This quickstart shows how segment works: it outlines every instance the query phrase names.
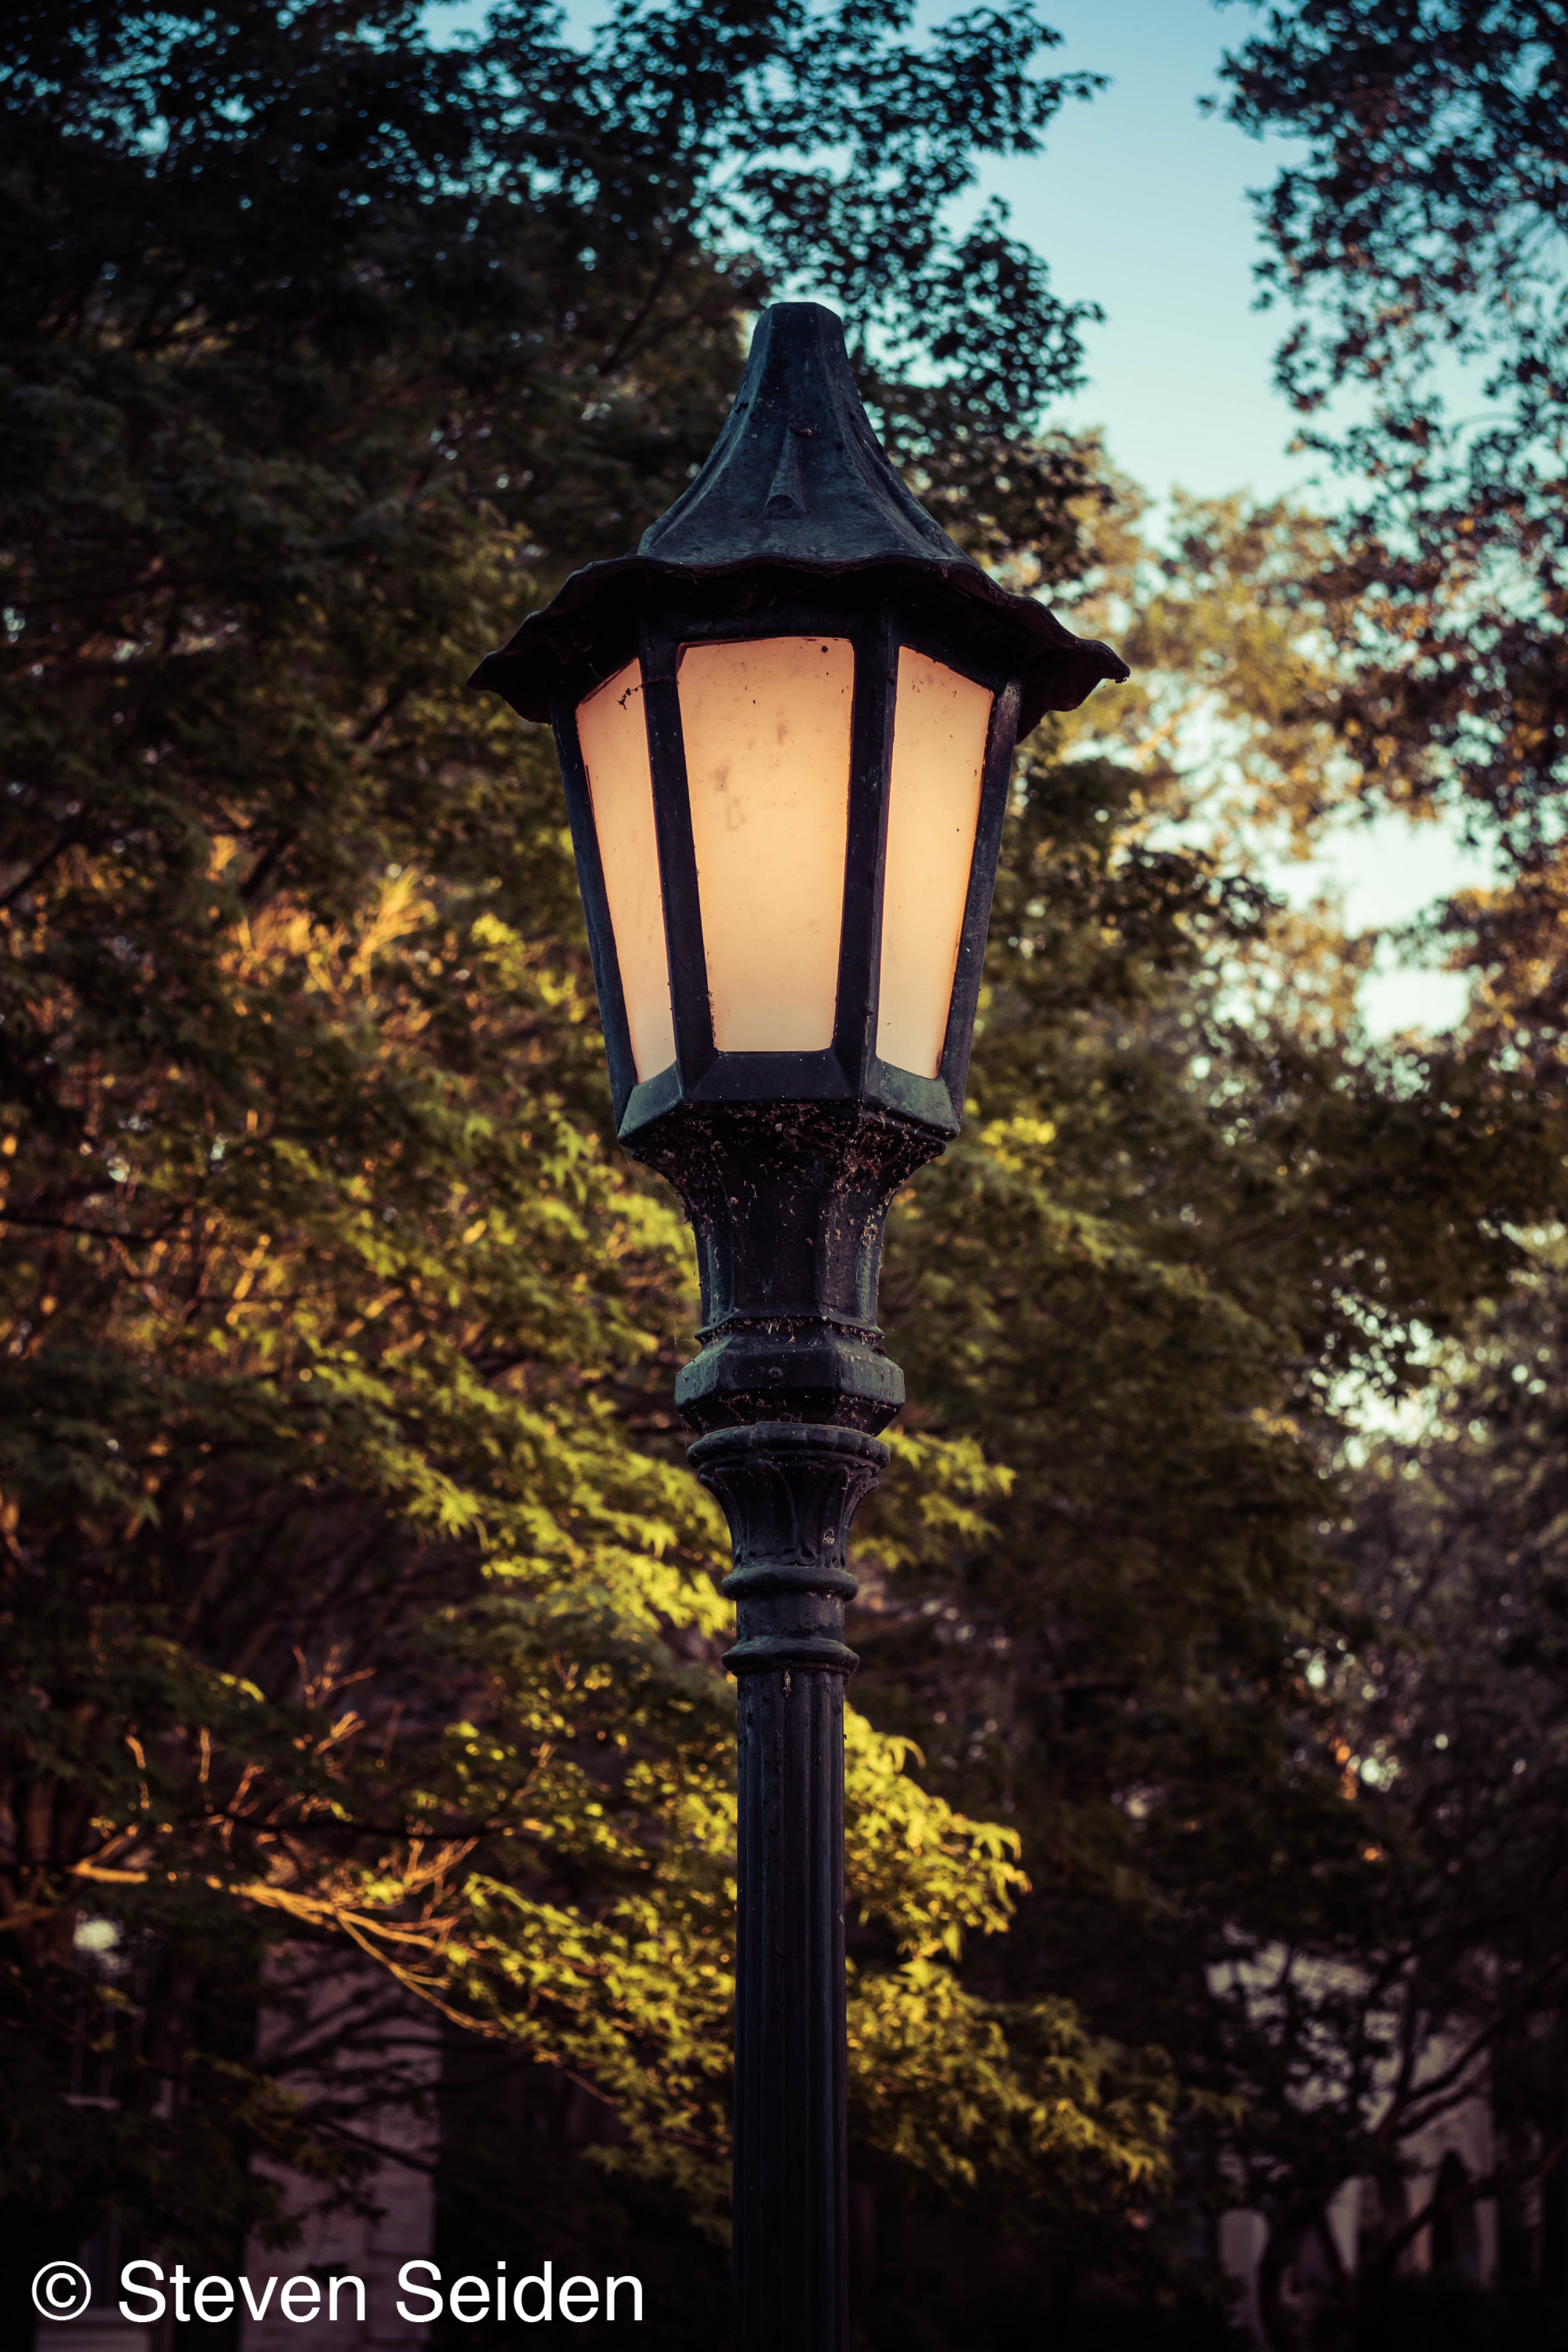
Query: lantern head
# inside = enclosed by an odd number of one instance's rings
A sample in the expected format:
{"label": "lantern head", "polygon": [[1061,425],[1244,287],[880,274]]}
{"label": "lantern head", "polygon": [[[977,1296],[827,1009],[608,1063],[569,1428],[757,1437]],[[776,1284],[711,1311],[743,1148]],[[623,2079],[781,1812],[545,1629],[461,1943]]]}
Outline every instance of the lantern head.
{"label": "lantern head", "polygon": [[780,304],[763,314],[731,415],[700,473],[631,556],[584,568],[474,674],[527,719],[552,723],[560,751],[604,1024],[617,1129],[627,1145],[681,1108],[730,1104],[858,1105],[915,1126],[935,1148],[958,1129],[1014,746],[1047,710],[1076,708],[1098,681],[1129,674],[1107,646],[1074,636],[1036,600],[1002,590],[913,499],[874,437],[853,381],[839,319],[815,304]]}

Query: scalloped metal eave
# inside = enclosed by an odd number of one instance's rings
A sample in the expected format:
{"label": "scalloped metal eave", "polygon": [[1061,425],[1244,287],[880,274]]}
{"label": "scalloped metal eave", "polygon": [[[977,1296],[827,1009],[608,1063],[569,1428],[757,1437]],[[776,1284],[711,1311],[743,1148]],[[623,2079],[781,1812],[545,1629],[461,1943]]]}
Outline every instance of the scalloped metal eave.
{"label": "scalloped metal eave", "polygon": [[1021,641],[1018,672],[1021,688],[1019,739],[1027,734],[1047,712],[1076,709],[1099,682],[1120,682],[1131,676],[1128,665],[1105,644],[1075,636],[1045,604],[1000,588],[973,562],[877,558],[835,562],[769,555],[711,564],[697,564],[632,554],[586,566],[568,578],[549,605],[527,616],[506,646],[487,655],[470,677],[470,687],[500,692],[521,717],[539,723],[549,723],[552,695],[563,670],[600,642],[605,611],[644,583],[666,582],[674,589],[733,575],[826,580],[862,575],[896,581],[929,596],[933,588],[990,608]]}

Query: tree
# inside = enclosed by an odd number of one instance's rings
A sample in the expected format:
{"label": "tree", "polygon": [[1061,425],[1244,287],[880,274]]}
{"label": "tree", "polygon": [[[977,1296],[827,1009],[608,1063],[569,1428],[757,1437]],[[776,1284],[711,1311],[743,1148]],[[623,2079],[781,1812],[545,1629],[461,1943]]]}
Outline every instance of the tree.
{"label": "tree", "polygon": [[[10,2100],[0,2194],[9,2242],[72,2243],[103,2210],[174,2252],[226,2261],[244,2228],[283,2226],[258,2150],[354,2190],[354,2116],[396,2085],[384,2002],[312,2062],[314,2094],[272,2077],[249,2038],[255,2001],[304,2000],[310,1956],[373,1958],[384,1979],[586,2079],[619,2118],[621,2169],[669,2183],[688,2215],[721,2226],[731,1825],[716,1516],[679,1460],[665,1401],[691,1286],[671,1205],[611,1153],[588,972],[552,761],[462,687],[474,657],[575,562],[626,545],[710,442],[741,363],[736,317],[784,272],[831,282],[879,365],[882,410],[949,512],[1016,446],[1016,486],[968,526],[995,560],[1060,560],[1082,466],[1028,431],[1041,396],[1075,369],[1074,322],[994,213],[956,239],[942,216],[983,152],[1028,152],[1073,84],[1034,71],[1047,36],[1027,12],[972,16],[913,44],[900,9],[618,11],[595,49],[573,50],[545,10],[503,6],[477,44],[434,47],[413,5],[117,8],[58,0],[8,16],[5,60],[5,769],[4,1608],[0,1930]],[[1043,2159],[1117,2198],[1162,2164],[1166,2078],[1084,2032],[1066,2003],[990,2003],[952,1973],[963,1935],[1003,1928],[1023,1884],[1012,1832],[960,1815],[901,1769],[900,1743],[856,1728],[851,1885],[878,1937],[855,2012],[868,2137],[908,2150],[921,2112],[947,2177],[1030,2197]],[[71,2053],[93,2045],[120,2098],[110,2124],[60,2101]],[[89,1999],[71,1948],[85,1912],[108,1966]],[[930,1444],[927,1475],[962,1486],[969,1454]]]}
{"label": "tree", "polygon": [[[985,1527],[894,1524],[889,1573],[854,1632],[872,1718],[915,1732],[942,1793],[1018,1825],[1035,1887],[1008,1937],[971,1954],[977,1986],[1070,1996],[1092,2024],[1166,2051],[1187,2100],[1178,2192],[1211,2208],[1252,2200],[1277,2217],[1281,2247],[1345,2180],[1383,2162],[1344,2108],[1300,2094],[1384,1954],[1423,1930],[1400,1909],[1388,1855],[1406,1797],[1347,1776],[1383,1600],[1356,1582],[1344,1533],[1358,1500],[1345,1455],[1361,1400],[1416,1394],[1436,1331],[1458,1337],[1528,1263],[1521,1230],[1556,1188],[1556,1126],[1514,1098],[1511,1076],[1464,1039],[1372,1046],[1352,1015],[1356,948],[1284,919],[1256,883],[1191,845],[1200,823],[1232,861],[1263,829],[1304,841],[1359,782],[1331,727],[1337,668],[1321,523],[1283,510],[1188,502],[1169,552],[1143,546],[1123,515],[1101,530],[1090,625],[1115,597],[1134,681],[1029,749],[1004,861],[966,1137],[918,1181],[891,1231],[886,1311],[914,1401],[905,1426],[972,1442],[1008,1474],[1003,1490],[977,1497]],[[1234,1997],[1286,1952],[1310,1963],[1323,1994],[1309,2018]],[[1479,1967],[1482,1914],[1448,1900],[1442,1931]],[[1444,2011],[1439,2000],[1410,2014],[1417,2034]]]}
{"label": "tree", "polygon": [[[1321,566],[1341,664],[1321,713],[1362,773],[1363,799],[1445,812],[1494,856],[1496,883],[1434,908],[1421,929],[1474,978],[1462,1047],[1492,1073],[1493,1114],[1548,1142],[1563,1120],[1563,473],[1565,403],[1561,99],[1568,23],[1559,5],[1294,3],[1275,8],[1226,63],[1232,118],[1306,142],[1260,200],[1266,296],[1299,311],[1279,355],[1279,379],[1349,486]],[[1390,1901],[1381,1948],[1399,1980],[1407,2034],[1445,2014],[1484,2042],[1517,2129],[1508,2165],[1552,2167],[1555,2123],[1522,2086],[1552,2080],[1555,1992],[1546,1956],[1557,1862],[1534,1789],[1535,1754],[1550,1755],[1555,1702],[1538,1638],[1491,1640],[1516,1609],[1526,1626],[1551,1623],[1553,1571],[1521,1496],[1550,1479],[1551,1434],[1523,1400],[1551,1370],[1551,1313],[1563,1198],[1546,1153],[1526,1261],[1442,1361],[1421,1442],[1381,1448],[1360,1486],[1352,1555],[1370,1602],[1410,1638],[1351,1646],[1341,1696],[1348,1755],[1376,1736],[1388,1740]],[[1536,1722],[1542,1744],[1521,1759],[1504,1723]],[[1348,393],[1357,422],[1337,423],[1331,404]]]}
{"label": "tree", "polygon": [[[667,1402],[690,1286],[670,1198],[615,1157],[558,787],[543,744],[461,691],[471,660],[577,560],[625,548],[710,443],[741,360],[736,315],[784,280],[836,293],[900,461],[952,529],[1017,581],[1086,580],[1156,680],[1030,749],[1007,847],[968,1139],[913,1188],[889,1246],[890,1335],[920,1402],[869,1535],[866,1705],[851,1749],[857,2166],[1164,2292],[1174,2109],[1188,2186],[1248,2140],[1205,1963],[1278,1938],[1364,1950],[1384,1885],[1309,1660],[1353,1638],[1328,1470],[1346,1381],[1412,1383],[1425,1344],[1510,1280],[1561,1145],[1483,1049],[1373,1054],[1350,1021],[1345,958],[1191,842],[1195,734],[1218,712],[1238,766],[1224,844],[1263,817],[1300,832],[1356,782],[1331,731],[1344,601],[1318,526],[1279,512],[1193,509],[1172,562],[1138,545],[1095,454],[1038,429],[1039,404],[1075,368],[1074,320],[994,216],[963,239],[942,225],[976,153],[1036,143],[1069,86],[1034,71],[1044,34],[1018,10],[911,42],[899,10],[621,12],[594,51],[509,8],[473,47],[432,48],[411,8],[119,11],[26,6],[7,26],[5,908],[6,1199],[5,2029],[16,2052],[5,2224],[68,2245],[105,2206],[172,2248],[212,2254],[269,2210],[259,2148],[354,2191],[354,2116],[396,2084],[385,2001],[310,2056],[310,2098],[256,2061],[250,2009],[295,2002],[345,1954],[594,2088],[618,2121],[602,2189],[721,2229],[731,1806],[714,1514],[684,1469]],[[116,2070],[112,2126],[60,2104],[61,2068],[89,2041]],[[68,1947],[85,1906],[114,1966],[89,2000]]]}
{"label": "tree", "polygon": [[1564,433],[1568,424],[1568,352],[1561,238],[1568,199],[1562,129],[1568,16],[1555,0],[1292,0],[1226,60],[1227,111],[1252,131],[1280,131],[1307,143],[1261,200],[1266,299],[1287,299],[1304,313],[1280,349],[1279,380],[1306,418],[1321,418],[1335,394],[1354,389],[1365,402],[1363,421],[1309,436],[1335,454],[1351,484],[1350,509],[1338,532],[1349,662],[1336,706],[1342,739],[1379,792],[1415,805],[1440,800],[1498,847],[1508,888],[1488,902],[1454,906],[1444,919],[1457,955],[1514,1002],[1521,1047],[1556,1050],[1563,1008],[1558,800],[1563,785]]}

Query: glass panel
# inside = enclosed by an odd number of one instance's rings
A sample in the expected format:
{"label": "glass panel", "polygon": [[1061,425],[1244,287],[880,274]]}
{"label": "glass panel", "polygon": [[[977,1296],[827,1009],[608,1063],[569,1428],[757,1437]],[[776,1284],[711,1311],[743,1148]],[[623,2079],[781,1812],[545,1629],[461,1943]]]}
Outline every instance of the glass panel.
{"label": "glass panel", "polygon": [[847,826],[854,662],[852,644],[840,638],[784,637],[682,646],[678,678],[708,977],[717,1047],[725,1052],[819,1050],[831,1045],[834,1026]]}
{"label": "glass panel", "polygon": [[940,1068],[973,858],[993,697],[990,690],[905,646],[900,652],[885,871],[877,1053],[882,1060],[916,1075],[935,1078]]}
{"label": "glass panel", "polygon": [[640,1082],[667,1067],[675,1060],[674,1032],[640,664],[635,659],[579,705],[577,716],[580,746],[587,778],[637,1076]]}

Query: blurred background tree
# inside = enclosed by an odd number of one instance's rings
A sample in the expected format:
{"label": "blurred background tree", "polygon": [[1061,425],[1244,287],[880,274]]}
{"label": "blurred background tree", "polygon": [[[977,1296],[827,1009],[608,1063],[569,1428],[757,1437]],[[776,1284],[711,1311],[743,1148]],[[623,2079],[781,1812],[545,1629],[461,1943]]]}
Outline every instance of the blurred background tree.
{"label": "blurred background tree", "polygon": [[[1163,551],[1129,530],[1126,501],[1095,539],[1079,617],[1120,629],[1135,677],[1028,747],[1000,887],[967,1134],[916,1187],[894,1229],[886,1299],[893,1348],[911,1374],[906,1429],[968,1438],[1012,1473],[978,1539],[900,1526],[854,1637],[867,1662],[856,1686],[874,1720],[913,1730],[944,1795],[1021,1825],[1033,1887],[1009,1936],[971,1956],[974,1982],[1067,1991],[1089,2021],[1165,2049],[1199,2108],[1180,2137],[1184,2189],[1196,2209],[1251,2204],[1269,2215],[1282,2262],[1345,2181],[1398,2170],[1413,2107],[1384,2113],[1365,2021],[1405,1979],[1413,1937],[1443,1942],[1443,1969],[1408,1990],[1399,2028],[1422,2047],[1457,2017],[1488,2048],[1514,2015],[1489,1960],[1491,1906],[1478,1879],[1434,1857],[1417,1781],[1396,1769],[1366,1702],[1413,1670],[1419,1631],[1390,1641],[1386,1593],[1364,1574],[1364,1419],[1384,1425],[1425,1390],[1438,1335],[1462,1354],[1478,1302],[1510,1295],[1531,1264],[1524,1234],[1559,1186],[1562,1128],[1479,1041],[1370,1041],[1354,1013],[1362,946],[1272,903],[1258,879],[1261,846],[1303,842],[1364,782],[1337,733],[1339,575],[1322,524],[1284,509],[1188,501]],[[1316,1999],[1264,2010],[1255,1990],[1291,1958],[1317,1963]],[[1354,2095],[1325,2095],[1326,2053],[1342,2046],[1363,2069]]]}
{"label": "blurred background tree", "polygon": [[[975,11],[917,37],[895,0],[868,7],[626,7],[576,45],[550,9],[502,5],[475,41],[441,46],[403,5],[153,8],[19,0],[2,52],[5,1353],[0,1358],[0,2184],[6,2248],[68,2250],[110,2211],[130,2237],[226,2269],[247,2229],[286,2229],[264,2155],[363,2195],[367,2111],[414,2092],[394,2028],[408,1998],[584,2086],[606,2120],[585,2157],[555,2135],[521,2142],[477,2095],[448,2139],[448,2205],[479,2252],[530,2234],[637,2248],[633,2265],[677,2282],[669,2343],[707,2340],[721,2305],[732,1804],[717,1516],[686,1472],[668,1385],[695,1316],[685,1236],[669,1194],[620,1161],[608,1131],[596,1017],[549,744],[462,681],[576,563],[624,551],[707,452],[738,378],[747,313],[800,288],[844,310],[869,400],[895,456],[953,533],[1016,585],[1039,586],[1136,666],[1116,695],[1049,724],[1024,750],[994,926],[966,1134],[895,1216],[884,1297],[912,1398],[894,1475],[867,1518],[851,1731],[852,2035],[856,2178],[1028,2249],[1013,2303],[969,2312],[963,2342],[1037,2332],[1041,2279],[1068,2330],[1075,2295],[1121,2281],[1125,2300],[1191,2341],[1224,2327],[1202,2264],[1187,2260],[1202,2216],[1245,2197],[1269,2214],[1277,2269],[1344,2181],[1399,2164],[1370,2109],[1377,2042],[1460,2019],[1526,2084],[1559,1996],[1553,1780],[1500,1737],[1515,1706],[1559,1741],[1554,1258],[1564,1148],[1553,1030],[1555,868],[1541,747],[1510,642],[1448,661],[1451,499],[1343,523],[1238,500],[1180,506],[1162,539],[1102,452],[1043,423],[1076,378],[1080,323],[994,207],[953,227],[986,154],[1030,153],[1082,79],[1045,72],[1051,37],[1028,10]],[[1454,939],[1485,978],[1474,1023],[1441,1041],[1372,1041],[1355,1013],[1365,945],[1289,913],[1259,877],[1339,809],[1464,789],[1518,852],[1495,899],[1457,908]],[[369,1964],[385,1998],[365,1999],[294,2077],[258,2053],[262,1998],[309,2022],[312,1984]],[[1271,21],[1304,76],[1379,9],[1303,6]],[[1522,2089],[1510,2158],[1522,2186],[1563,2137]],[[1237,1999],[1281,1955],[1331,1965],[1299,2001]],[[1516,747],[1465,765],[1470,719],[1433,720],[1433,677]],[[1286,84],[1258,45],[1236,85],[1258,121]],[[1543,782],[1505,806],[1488,781],[1528,740]],[[108,2116],[63,2097],[87,2054],[108,2069]],[[1368,1448],[1435,1379],[1424,1434]],[[1317,2095],[1325,2046],[1346,2054],[1342,2095]],[[1500,604],[1509,627],[1547,628],[1540,604]]]}
{"label": "blurred background tree", "polygon": [[[353,2193],[365,2171],[358,2119],[398,2090],[395,2002],[360,2005],[300,2091],[256,2056],[256,2001],[310,2013],[310,1974],[373,1958],[387,1984],[589,2084],[616,2127],[621,2174],[675,2198],[688,2229],[722,2235],[732,1828],[717,1518],[680,1461],[667,1392],[693,1299],[679,1222],[612,1151],[571,859],[548,749],[463,691],[475,656],[577,562],[622,548],[678,494],[716,433],[742,358],[744,313],[787,267],[835,279],[909,460],[954,505],[1078,365],[1074,322],[994,209],[955,240],[943,213],[985,152],[1027,152],[1074,85],[1035,70],[1048,37],[1026,12],[973,16],[916,45],[899,9],[621,11],[591,51],[568,46],[551,10],[503,7],[479,42],[440,47],[415,6],[130,9],[61,5],[11,16],[5,46],[5,1139],[4,2014],[11,2082],[2,2189],[8,2294],[25,2303],[24,2248],[72,2246],[108,2211],[128,2239],[230,2265],[245,2229],[286,2227],[266,2154]],[[1169,2072],[1087,2036],[1066,2003],[988,2004],[952,1972],[964,1934],[1001,1930],[1022,1884],[1016,1832],[957,1817],[864,1725],[856,1731],[855,1892],[887,1948],[865,1974],[856,2042],[902,2145],[929,2109],[933,2161],[960,2178],[1029,2180],[1047,2151],[1118,2200],[1162,2170]],[[1032,442],[1010,502],[973,521],[993,549],[1069,546],[1078,453]],[[114,2082],[112,2122],[67,2096],[88,2044]],[[114,1963],[84,2001],[77,1929]]]}

